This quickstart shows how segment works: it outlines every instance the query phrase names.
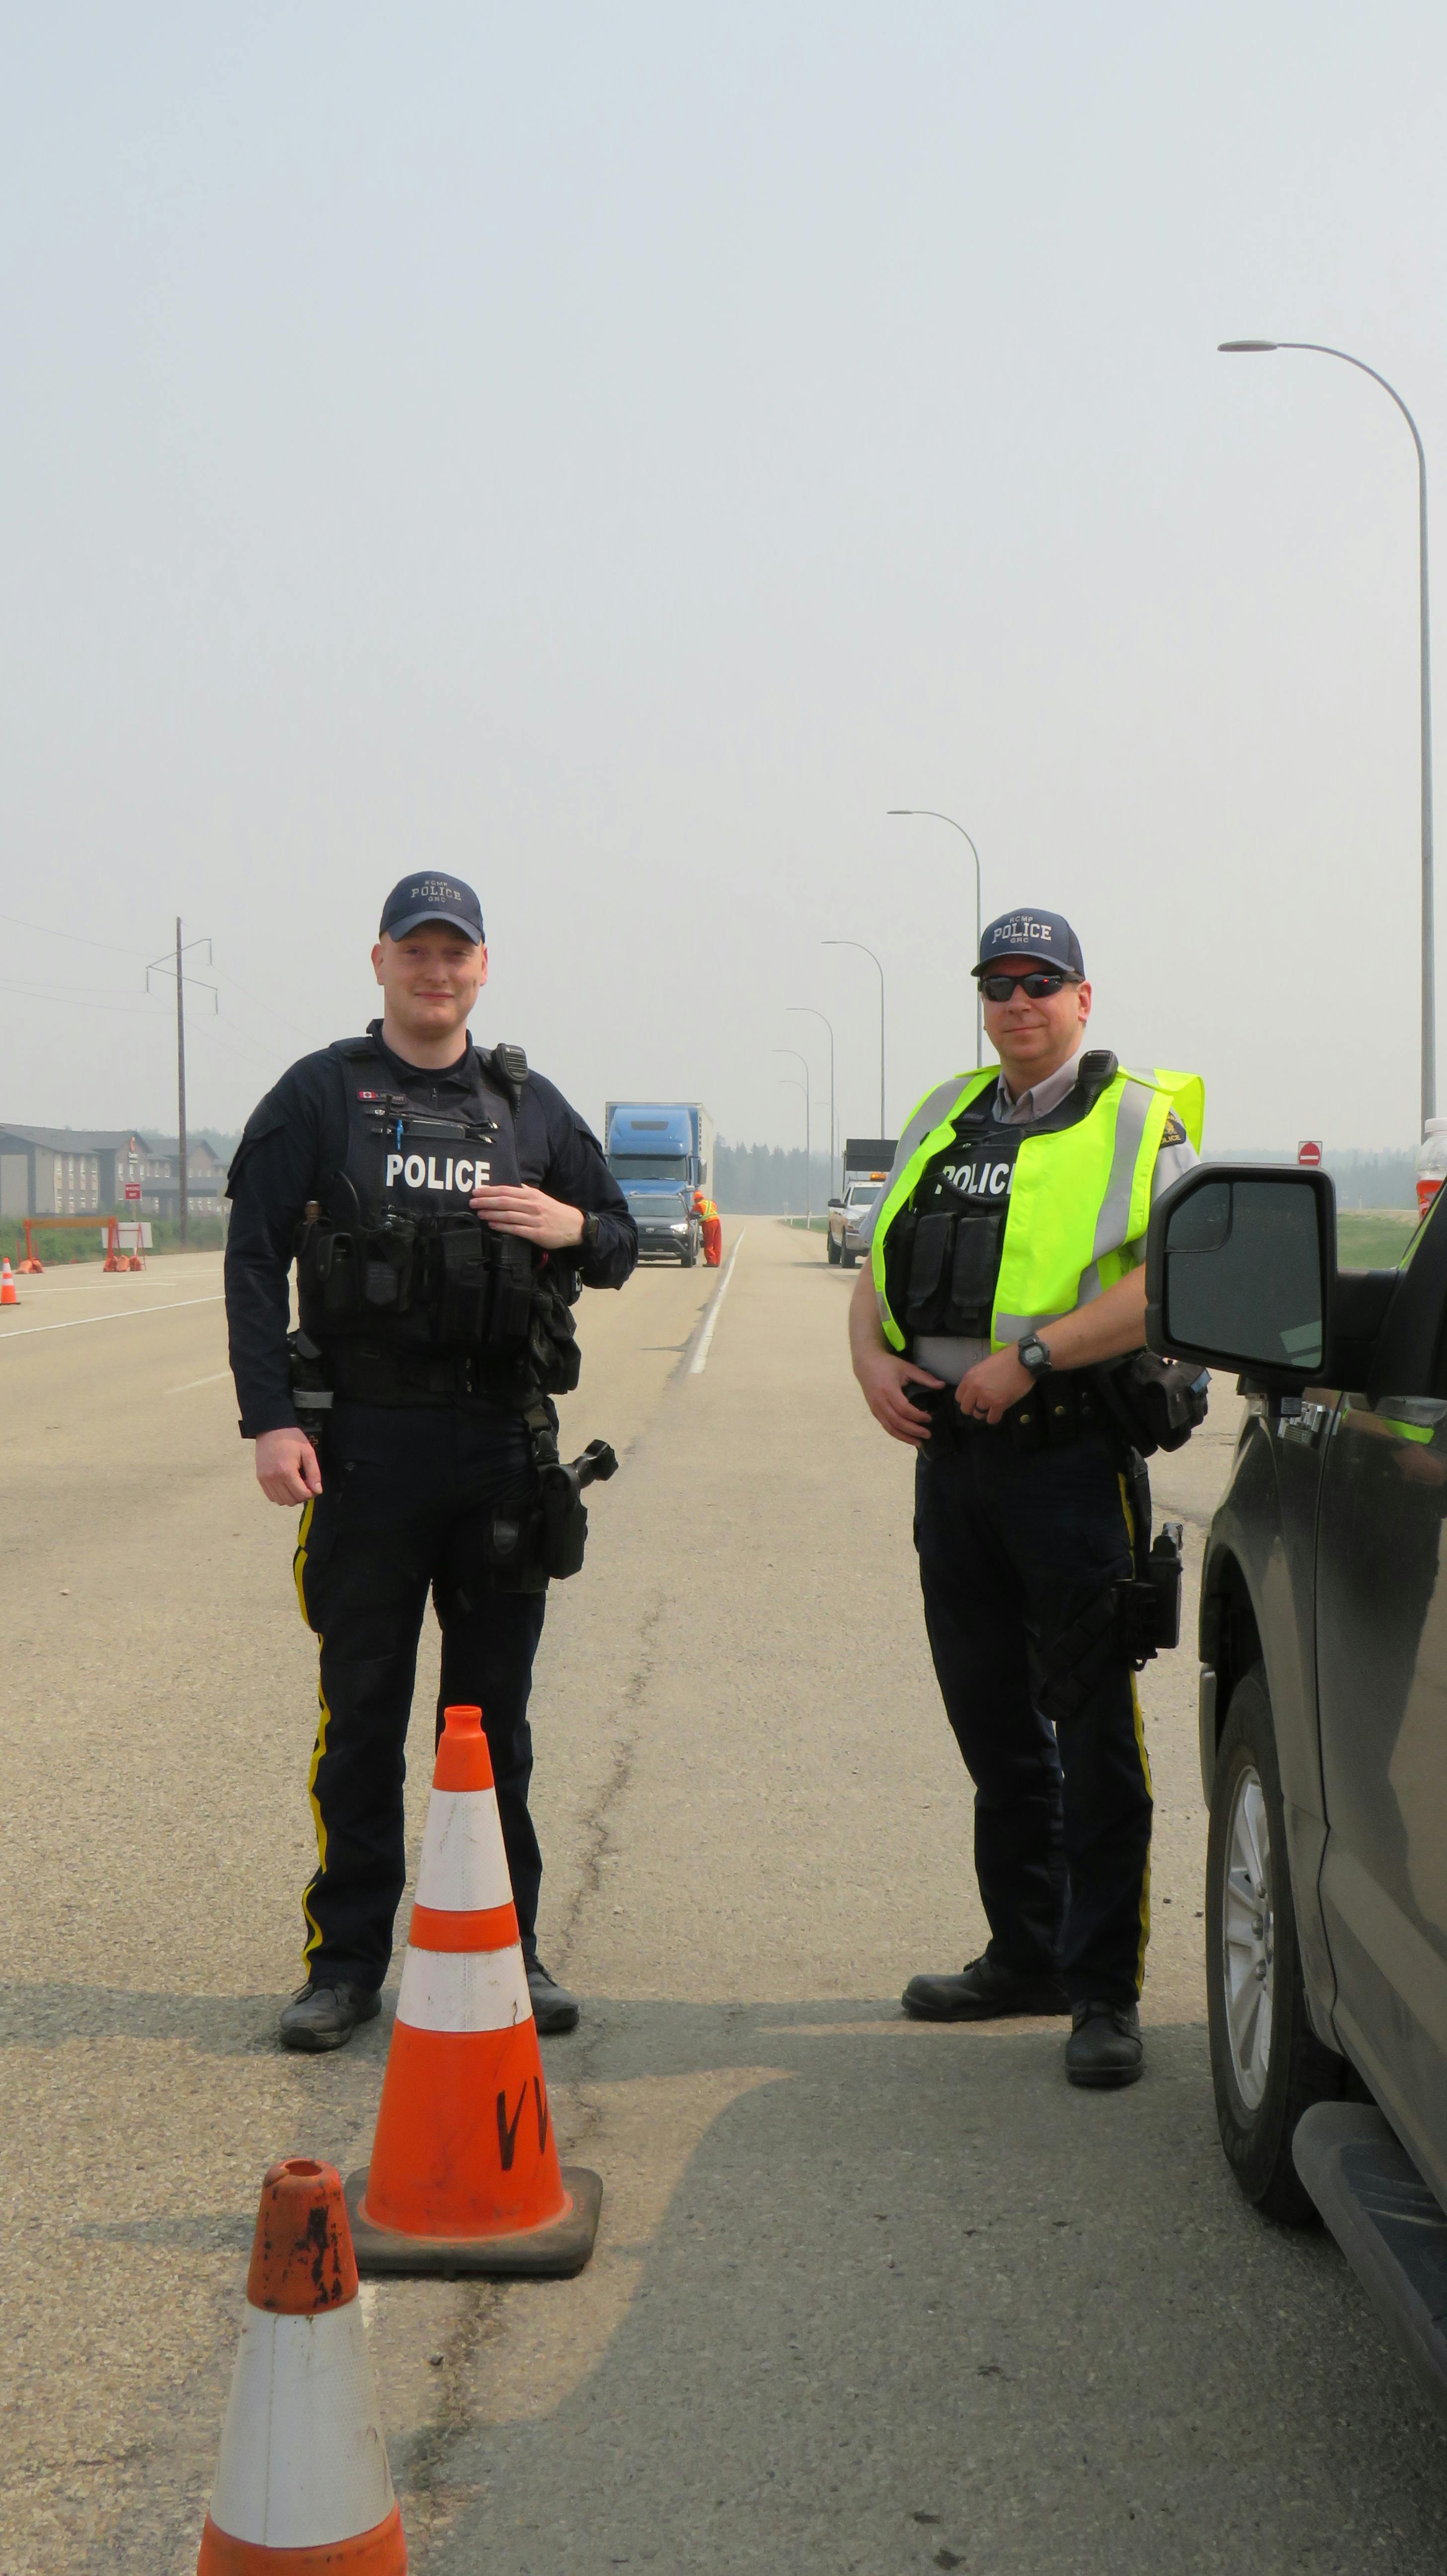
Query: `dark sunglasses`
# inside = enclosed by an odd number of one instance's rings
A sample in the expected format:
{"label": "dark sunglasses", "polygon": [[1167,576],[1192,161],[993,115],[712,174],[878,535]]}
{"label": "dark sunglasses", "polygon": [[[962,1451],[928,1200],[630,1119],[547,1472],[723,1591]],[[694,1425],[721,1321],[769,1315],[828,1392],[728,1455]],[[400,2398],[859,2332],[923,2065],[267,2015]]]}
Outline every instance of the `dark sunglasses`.
{"label": "dark sunglasses", "polygon": [[1018,989],[1031,999],[1047,998],[1059,992],[1066,983],[1078,983],[1081,979],[1062,970],[1036,970],[1017,975],[1002,973],[985,974],[978,979],[982,995],[995,1003],[1010,1002]]}

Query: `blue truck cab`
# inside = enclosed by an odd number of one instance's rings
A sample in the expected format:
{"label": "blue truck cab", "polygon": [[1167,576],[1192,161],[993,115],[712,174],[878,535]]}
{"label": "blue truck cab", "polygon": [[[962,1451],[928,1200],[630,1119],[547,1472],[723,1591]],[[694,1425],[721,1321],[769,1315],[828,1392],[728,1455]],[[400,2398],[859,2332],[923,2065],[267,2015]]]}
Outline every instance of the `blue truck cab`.
{"label": "blue truck cab", "polygon": [[604,1135],[608,1167],[625,1194],[637,1228],[640,1258],[675,1260],[687,1268],[697,1264],[701,1244],[701,1223],[692,1206],[695,1190],[712,1197],[715,1125],[706,1110],[698,1103],[610,1102],[605,1107]]}

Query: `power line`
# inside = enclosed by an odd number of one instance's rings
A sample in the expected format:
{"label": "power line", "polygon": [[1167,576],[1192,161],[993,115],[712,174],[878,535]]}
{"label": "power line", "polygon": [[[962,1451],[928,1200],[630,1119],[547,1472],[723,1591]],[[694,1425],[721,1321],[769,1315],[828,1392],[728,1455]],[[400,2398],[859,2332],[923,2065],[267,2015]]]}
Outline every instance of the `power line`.
{"label": "power line", "polygon": [[144,963],[137,952],[128,951],[110,943],[93,939],[81,934],[56,929],[53,925],[36,924],[0,911],[0,920],[28,930],[36,934],[92,947],[125,957],[134,963]]}

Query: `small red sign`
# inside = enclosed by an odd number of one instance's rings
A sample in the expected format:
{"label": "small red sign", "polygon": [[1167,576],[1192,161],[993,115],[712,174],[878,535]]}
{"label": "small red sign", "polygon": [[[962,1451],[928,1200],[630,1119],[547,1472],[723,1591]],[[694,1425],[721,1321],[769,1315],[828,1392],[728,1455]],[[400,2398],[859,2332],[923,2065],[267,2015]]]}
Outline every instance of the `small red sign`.
{"label": "small red sign", "polygon": [[139,1202],[142,1196],[142,1189],[140,1183],[127,1183],[124,1188],[124,1197],[127,1202]]}
{"label": "small red sign", "polygon": [[1299,1143],[1297,1150],[1297,1160],[1299,1165],[1316,1167],[1321,1164],[1323,1150],[1321,1140],[1304,1140]]}

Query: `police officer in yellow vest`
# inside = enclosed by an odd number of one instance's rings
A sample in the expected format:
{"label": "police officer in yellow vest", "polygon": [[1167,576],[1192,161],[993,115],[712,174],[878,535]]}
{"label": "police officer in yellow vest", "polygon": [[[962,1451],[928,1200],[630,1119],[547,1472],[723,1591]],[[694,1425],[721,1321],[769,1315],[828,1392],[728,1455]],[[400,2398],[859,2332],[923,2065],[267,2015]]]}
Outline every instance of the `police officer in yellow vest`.
{"label": "police officer in yellow vest", "polygon": [[1127,1072],[1085,1041],[1092,994],[1077,936],[1060,915],[1025,908],[986,926],[978,966],[986,1029],[1001,1066],[953,1077],[929,1093],[908,1121],[872,1224],[872,1273],[858,1282],[849,1313],[854,1373],[884,1430],[918,1450],[915,1527],[929,1645],[948,1715],[976,1789],[975,1862],[990,1944],[961,1974],[917,1974],[904,1991],[905,2010],[929,2020],[1071,2013],[1065,2072],[1079,2085],[1129,2084],[1144,2067],[1137,2006],[1148,1934],[1151,1783],[1131,1655],[1110,1609],[1140,1567],[1148,1493],[1132,1433],[1142,1386],[1145,1296],[1143,1244],[1152,1199],[1196,1159],[1204,1092],[1194,1076]]}

